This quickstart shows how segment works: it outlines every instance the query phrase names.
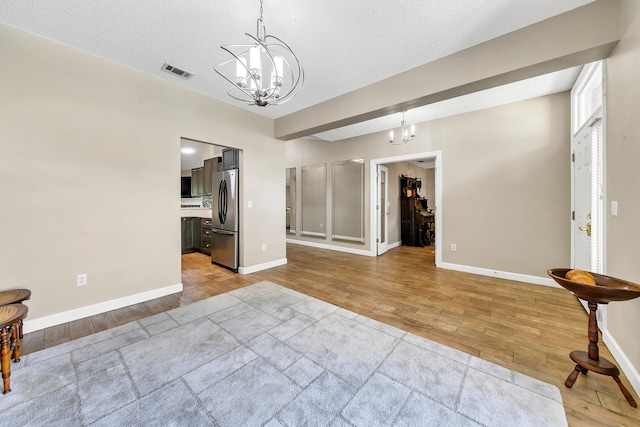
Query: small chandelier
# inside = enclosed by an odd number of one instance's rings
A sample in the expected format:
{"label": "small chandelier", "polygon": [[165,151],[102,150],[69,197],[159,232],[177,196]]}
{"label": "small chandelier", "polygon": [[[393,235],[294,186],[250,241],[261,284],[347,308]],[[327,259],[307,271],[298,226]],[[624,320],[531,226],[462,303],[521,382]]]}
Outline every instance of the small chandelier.
{"label": "small chandelier", "polygon": [[[264,106],[281,104],[292,98],[300,89],[304,80],[304,72],[297,57],[288,45],[278,38],[267,34],[263,20],[263,0],[260,0],[260,16],[257,22],[256,37],[245,33],[252,40],[250,44],[220,46],[234,58],[221,64],[215,71],[232,85],[227,91],[228,95],[237,100],[247,102],[251,105]],[[226,76],[236,74],[233,79]]]}
{"label": "small chandelier", "polygon": [[[405,112],[403,112],[402,115],[401,129],[402,139],[402,143],[407,143],[415,138],[415,125],[412,124],[408,126],[405,120]],[[399,145],[400,142],[394,144],[394,130],[390,130],[390,138],[389,142],[395,145]]]}

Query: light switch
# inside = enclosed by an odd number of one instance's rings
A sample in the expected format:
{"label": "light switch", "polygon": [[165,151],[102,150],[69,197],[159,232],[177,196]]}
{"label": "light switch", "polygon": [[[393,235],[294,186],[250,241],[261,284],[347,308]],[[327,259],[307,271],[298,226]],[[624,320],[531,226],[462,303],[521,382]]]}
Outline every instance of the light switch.
{"label": "light switch", "polygon": [[247,203],[248,208],[252,208],[252,201],[248,201],[248,205]]}
{"label": "light switch", "polygon": [[617,216],[618,214],[618,206],[617,201],[612,201],[611,204],[611,215],[613,216]]}

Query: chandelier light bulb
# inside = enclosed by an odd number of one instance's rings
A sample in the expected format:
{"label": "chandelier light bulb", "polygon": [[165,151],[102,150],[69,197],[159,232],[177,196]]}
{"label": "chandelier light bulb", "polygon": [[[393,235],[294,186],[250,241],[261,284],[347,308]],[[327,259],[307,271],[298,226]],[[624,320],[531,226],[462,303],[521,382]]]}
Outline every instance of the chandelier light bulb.
{"label": "chandelier light bulb", "polygon": [[261,71],[261,58],[260,51],[259,47],[255,46],[250,49],[250,60],[251,70],[255,69],[259,71]]}
{"label": "chandelier light bulb", "polygon": [[275,71],[278,77],[282,78],[283,76],[283,57],[281,56],[275,56],[274,59]]}
{"label": "chandelier light bulb", "polygon": [[260,81],[262,73],[261,53],[259,47],[254,47],[250,49],[250,69],[252,78],[255,82],[258,87],[261,87]]}
{"label": "chandelier light bulb", "polygon": [[247,63],[246,58],[239,58],[236,62],[236,83],[238,87],[242,88],[246,87],[247,69]]}

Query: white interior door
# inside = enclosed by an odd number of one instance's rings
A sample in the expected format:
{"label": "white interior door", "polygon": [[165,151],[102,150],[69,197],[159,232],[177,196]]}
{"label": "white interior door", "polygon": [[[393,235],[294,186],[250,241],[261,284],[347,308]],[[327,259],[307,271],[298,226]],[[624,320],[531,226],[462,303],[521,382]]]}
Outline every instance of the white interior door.
{"label": "white interior door", "polygon": [[[573,173],[574,187],[574,198],[573,202],[575,219],[573,223],[573,268],[585,270],[597,273],[604,273],[603,259],[604,233],[603,225],[604,209],[602,150],[602,118],[595,116],[574,136],[574,153],[575,157]],[[587,311],[587,302],[581,301]],[[603,316],[605,308],[598,314]]]}
{"label": "white interior door", "polygon": [[589,271],[593,271],[591,263],[591,245],[592,241],[591,216],[591,207],[592,203],[591,196],[592,168],[591,161],[592,147],[592,128],[589,126],[584,126],[575,137],[574,160],[574,207],[575,217],[573,223],[574,263],[573,268]]}
{"label": "white interior door", "polygon": [[388,168],[378,164],[377,179],[377,202],[376,206],[378,223],[377,232],[377,255],[381,255],[388,251],[388,226],[389,208],[388,185]]}
{"label": "white interior door", "polygon": [[[572,149],[573,153],[572,182],[572,207],[573,211],[572,232],[572,267],[598,273],[605,273],[605,205],[604,150],[605,102],[605,62],[597,61],[584,66],[571,92],[572,106]],[[606,330],[606,305],[602,305],[598,311],[599,325],[602,330]],[[581,301],[588,312],[587,303]]]}

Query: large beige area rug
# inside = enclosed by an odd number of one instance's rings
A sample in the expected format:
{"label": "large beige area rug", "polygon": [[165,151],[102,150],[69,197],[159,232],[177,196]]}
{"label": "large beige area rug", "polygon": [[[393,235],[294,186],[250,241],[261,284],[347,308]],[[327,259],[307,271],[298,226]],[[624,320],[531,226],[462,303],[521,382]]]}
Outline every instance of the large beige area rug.
{"label": "large beige area rug", "polygon": [[69,426],[270,426],[553,426],[567,425],[560,393],[556,387],[269,282],[262,282],[29,355],[13,366],[11,393],[0,397],[0,425]]}

